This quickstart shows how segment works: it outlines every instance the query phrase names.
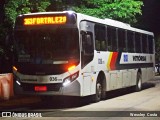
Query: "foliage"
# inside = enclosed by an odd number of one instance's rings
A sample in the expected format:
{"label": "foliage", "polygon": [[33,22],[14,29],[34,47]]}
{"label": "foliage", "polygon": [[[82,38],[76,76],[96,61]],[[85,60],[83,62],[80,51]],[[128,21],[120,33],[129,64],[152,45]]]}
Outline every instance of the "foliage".
{"label": "foliage", "polygon": [[133,23],[137,22],[136,17],[137,15],[141,15],[142,14],[141,7],[143,4],[143,2],[142,1],[134,0],[82,0],[81,3],[79,3],[74,7],[72,9],[78,12],[87,14],[93,16],[101,18],[109,18],[117,20],[128,23],[132,24]]}
{"label": "foliage", "polygon": [[50,0],[9,0],[5,7],[5,11],[6,21],[11,25],[13,25],[17,16],[21,14],[23,14],[33,12],[44,12],[46,9],[50,4]]}

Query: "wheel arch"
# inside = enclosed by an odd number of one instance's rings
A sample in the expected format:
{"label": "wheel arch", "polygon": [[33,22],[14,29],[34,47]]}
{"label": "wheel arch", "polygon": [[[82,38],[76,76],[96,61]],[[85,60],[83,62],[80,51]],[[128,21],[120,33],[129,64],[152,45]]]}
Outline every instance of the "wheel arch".
{"label": "wheel arch", "polygon": [[142,76],[142,70],[139,68],[137,72],[138,74],[139,72]]}

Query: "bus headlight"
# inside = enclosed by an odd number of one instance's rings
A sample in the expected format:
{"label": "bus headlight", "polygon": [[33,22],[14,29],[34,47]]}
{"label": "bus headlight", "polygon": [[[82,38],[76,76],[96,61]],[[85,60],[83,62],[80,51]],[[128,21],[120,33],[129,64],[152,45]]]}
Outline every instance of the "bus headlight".
{"label": "bus headlight", "polygon": [[14,79],[16,83],[20,86],[21,85],[20,78],[19,78],[15,75],[14,74]]}
{"label": "bus headlight", "polygon": [[68,85],[72,82],[77,79],[79,75],[79,71],[67,77],[63,80],[63,86],[67,86]]}
{"label": "bus headlight", "polygon": [[21,83],[20,82],[16,80],[16,82],[20,87]]}

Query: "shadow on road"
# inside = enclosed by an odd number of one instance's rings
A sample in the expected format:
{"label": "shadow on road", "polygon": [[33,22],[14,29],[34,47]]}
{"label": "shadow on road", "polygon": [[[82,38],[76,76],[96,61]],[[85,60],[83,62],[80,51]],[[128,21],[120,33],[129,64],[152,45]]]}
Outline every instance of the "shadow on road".
{"label": "shadow on road", "polygon": [[143,90],[154,87],[157,85],[155,83],[147,82],[148,83],[144,83],[142,86],[142,90]]}
{"label": "shadow on road", "polygon": [[[135,88],[133,87],[127,87],[129,88],[125,88],[111,91],[107,92],[107,99],[111,99],[115,97],[117,97],[128,94],[133,93],[135,92]],[[147,83],[142,84],[142,91],[146,89],[148,89],[154,87],[155,87],[156,84],[154,83],[149,82]]]}

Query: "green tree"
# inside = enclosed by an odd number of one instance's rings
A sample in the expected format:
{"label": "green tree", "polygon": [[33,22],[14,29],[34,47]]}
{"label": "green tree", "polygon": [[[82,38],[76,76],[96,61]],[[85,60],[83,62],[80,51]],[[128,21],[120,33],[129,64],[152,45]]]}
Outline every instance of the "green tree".
{"label": "green tree", "polygon": [[9,0],[5,7],[5,14],[6,18],[5,21],[7,21],[10,25],[14,25],[15,20],[18,15],[27,13],[36,12],[42,12],[46,11],[46,9],[50,4],[50,0]]}
{"label": "green tree", "polygon": [[[141,8],[143,4],[144,3],[140,0],[88,0],[74,1],[72,0],[69,2],[66,0],[65,0],[66,2],[64,2],[68,8],[73,10],[77,12],[83,13],[86,14],[97,17],[102,18],[109,18],[121,21],[127,23],[132,24],[137,22],[137,18],[136,20],[137,15],[141,15],[142,13]],[[68,5],[69,4],[70,4],[69,8]],[[62,8],[67,8],[65,7],[64,7]]]}

